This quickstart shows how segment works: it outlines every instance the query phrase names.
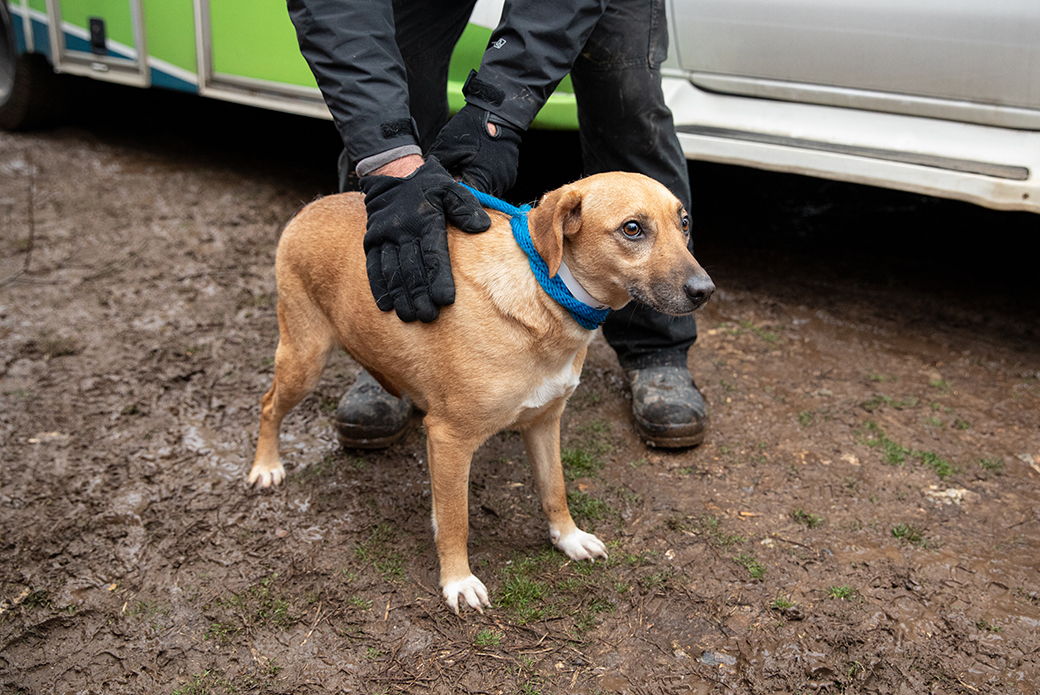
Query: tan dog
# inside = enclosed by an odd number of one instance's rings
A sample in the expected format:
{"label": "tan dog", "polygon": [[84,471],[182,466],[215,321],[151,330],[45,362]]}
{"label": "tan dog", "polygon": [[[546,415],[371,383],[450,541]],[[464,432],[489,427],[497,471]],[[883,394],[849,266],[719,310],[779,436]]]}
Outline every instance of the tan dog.
{"label": "tan dog", "polygon": [[[467,553],[469,468],[475,450],[493,434],[510,427],[521,430],[553,544],[573,560],[607,557],[602,541],[577,528],[568,510],[560,454],[560,418],[566,402],[575,389],[593,331],[583,328],[539,287],[505,215],[491,211],[492,229],[479,235],[448,229],[456,298],[433,323],[402,323],[393,312],[380,312],[370,292],[362,241],[367,222],[361,194],[341,194],[310,203],[286,227],[279,244],[276,263],[280,338],[276,353],[273,387],[263,398],[257,453],[248,481],[261,487],[279,484],[286,474],[279,457],[279,427],[286,413],[314,389],[333,347],[342,346],[392,394],[406,393],[425,414],[432,497],[434,535],[440,562],[440,583],[449,606],[458,613],[459,599],[478,611],[490,604],[484,584],[470,573]],[[554,276],[563,261],[591,297],[616,310],[634,298],[670,315],[691,312],[705,303],[715,286],[687,249],[688,219],[679,201],[661,184],[637,174],[611,173],[589,177],[546,194],[529,215],[531,239]]]}

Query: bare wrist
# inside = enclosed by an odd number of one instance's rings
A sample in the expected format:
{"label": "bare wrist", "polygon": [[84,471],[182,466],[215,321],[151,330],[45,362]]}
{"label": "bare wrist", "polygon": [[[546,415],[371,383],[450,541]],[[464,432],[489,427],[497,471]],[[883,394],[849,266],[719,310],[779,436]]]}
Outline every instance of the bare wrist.
{"label": "bare wrist", "polygon": [[423,165],[424,161],[421,155],[415,154],[411,154],[392,161],[373,171],[369,175],[376,175],[398,177],[402,178],[410,175],[417,169]]}

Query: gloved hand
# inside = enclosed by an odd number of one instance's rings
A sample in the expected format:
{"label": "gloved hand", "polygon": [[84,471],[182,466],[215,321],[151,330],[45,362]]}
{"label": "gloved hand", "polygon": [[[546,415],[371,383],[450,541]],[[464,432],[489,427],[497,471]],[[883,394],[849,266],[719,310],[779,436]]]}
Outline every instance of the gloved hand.
{"label": "gloved hand", "polygon": [[364,244],[370,286],[378,307],[384,311],[395,310],[402,321],[409,322],[418,319],[425,323],[433,321],[439,314],[439,307],[452,304],[456,296],[451,270],[447,239],[446,221],[468,233],[484,232],[490,227],[490,218],[473,195],[455,182],[435,158],[429,157],[421,167],[407,177],[369,175],[361,177],[360,185],[366,196],[365,200],[368,218]]}
{"label": "gloved hand", "polygon": [[499,197],[515,183],[519,156],[520,132],[510,126],[494,121],[497,132],[493,137],[488,131],[489,111],[467,103],[442,129],[430,152],[438,158],[446,169],[466,183],[483,192]]}

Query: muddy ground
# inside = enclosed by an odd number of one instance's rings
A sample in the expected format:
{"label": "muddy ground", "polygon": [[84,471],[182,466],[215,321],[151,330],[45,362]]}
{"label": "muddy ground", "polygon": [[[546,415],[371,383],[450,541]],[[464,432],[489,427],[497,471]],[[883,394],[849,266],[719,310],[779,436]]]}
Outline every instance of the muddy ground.
{"label": "muddy ground", "polygon": [[[336,138],[328,124],[188,98],[97,87],[89,110],[57,130],[0,137],[0,693],[811,693],[1035,693],[1040,691],[1040,362],[1036,268],[1040,219],[910,195],[713,165],[693,164],[697,253],[720,289],[700,318],[701,336],[689,359],[710,406],[710,433],[702,447],[676,452],[647,450],[631,431],[627,390],[616,358],[600,337],[593,344],[581,384],[565,416],[563,436],[572,509],[581,524],[609,542],[609,562],[572,564],[549,546],[519,437],[503,432],[477,453],[471,484],[471,560],[495,601],[485,615],[452,615],[438,595],[423,434],[418,418],[404,441],[381,453],[339,450],[330,415],[358,368],[345,356],[334,359],[317,392],[290,415],[284,428],[288,482],[272,492],[246,489],[261,396],[269,386],[277,329],[272,262],[280,227],[301,205],[332,188]],[[579,172],[573,136],[535,134],[528,139],[519,202]]]}

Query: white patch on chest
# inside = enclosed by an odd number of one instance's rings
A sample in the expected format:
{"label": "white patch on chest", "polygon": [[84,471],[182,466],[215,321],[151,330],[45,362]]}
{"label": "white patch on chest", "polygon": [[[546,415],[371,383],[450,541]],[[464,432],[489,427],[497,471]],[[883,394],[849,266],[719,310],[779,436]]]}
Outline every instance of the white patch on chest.
{"label": "white patch on chest", "polygon": [[570,396],[576,388],[580,379],[580,373],[574,371],[573,365],[574,357],[565,362],[563,368],[558,372],[548,376],[532,391],[528,395],[521,407],[527,409],[539,409],[561,397]]}

